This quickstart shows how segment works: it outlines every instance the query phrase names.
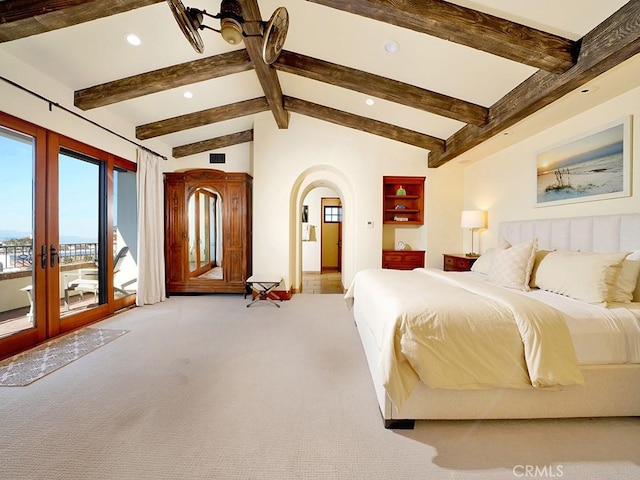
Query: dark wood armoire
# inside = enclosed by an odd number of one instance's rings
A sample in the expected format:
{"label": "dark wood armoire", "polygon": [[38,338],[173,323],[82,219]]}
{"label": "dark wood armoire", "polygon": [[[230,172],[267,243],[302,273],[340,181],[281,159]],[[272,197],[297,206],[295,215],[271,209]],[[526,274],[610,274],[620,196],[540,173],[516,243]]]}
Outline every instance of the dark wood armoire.
{"label": "dark wood armoire", "polygon": [[165,173],[165,241],[166,289],[168,294],[178,293],[245,292],[245,280],[251,275],[252,247],[252,177],[245,173],[231,173],[213,169],[195,169],[179,172]]}

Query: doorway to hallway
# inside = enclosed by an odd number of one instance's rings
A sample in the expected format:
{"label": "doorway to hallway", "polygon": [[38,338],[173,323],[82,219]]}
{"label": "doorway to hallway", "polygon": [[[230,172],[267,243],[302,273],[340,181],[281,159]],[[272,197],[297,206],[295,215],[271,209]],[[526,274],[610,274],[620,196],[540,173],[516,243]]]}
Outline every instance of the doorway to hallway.
{"label": "doorway to hallway", "polygon": [[332,272],[302,272],[302,293],[311,294],[344,294],[344,289],[341,278],[341,273],[336,271]]}
{"label": "doorway to hallway", "polygon": [[342,262],[342,203],[340,198],[334,190],[326,187],[320,187],[311,190],[305,197],[302,217],[303,229],[308,230],[302,238],[302,263],[301,292],[314,294],[343,293],[342,276],[341,270]]}
{"label": "doorway to hallway", "polygon": [[341,273],[342,245],[342,205],[339,197],[321,197],[321,209],[320,213],[321,219],[321,272],[336,271]]}

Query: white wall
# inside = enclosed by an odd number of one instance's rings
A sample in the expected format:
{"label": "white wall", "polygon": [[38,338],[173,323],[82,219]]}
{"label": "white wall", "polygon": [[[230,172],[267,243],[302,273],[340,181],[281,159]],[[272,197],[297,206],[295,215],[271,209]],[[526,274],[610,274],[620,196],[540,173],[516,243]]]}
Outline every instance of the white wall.
{"label": "white wall", "polygon": [[[297,219],[290,211],[292,191],[309,172],[321,178],[323,169],[343,183],[345,191],[340,192],[345,216],[343,227],[343,284],[348,285],[357,270],[381,266],[382,236],[382,176],[387,175],[409,175],[426,176],[426,202],[427,212],[425,226],[417,229],[415,249],[427,249],[427,265],[442,266],[441,254],[450,249],[451,242],[459,242],[459,214],[462,204],[462,170],[458,167],[443,169],[428,169],[425,150],[354,130],[293,114],[288,130],[279,130],[269,113],[257,115],[254,127],[254,216],[253,229],[254,271],[279,273],[284,276],[287,287],[291,287],[289,265],[296,260],[295,245],[290,242],[292,229]],[[367,221],[373,221],[374,228],[367,228]],[[427,231],[432,232],[427,240]]]}
{"label": "white wall", "polygon": [[[209,152],[176,159],[171,156],[171,149],[160,138],[141,141],[135,138],[135,126],[124,121],[109,112],[109,107],[86,111],[73,107],[74,92],[11,55],[0,50],[0,75],[56,103],[121,135],[127,139],[151,149],[168,158],[163,164],[164,172],[194,168],[214,168],[225,171],[242,172],[251,173],[252,143],[247,143],[217,150],[218,153],[226,153],[226,164],[209,164]],[[132,161],[136,162],[136,145],[108,132],[65,111],[54,106],[50,110],[48,103],[10,84],[0,80],[0,110],[22,119]]]}
{"label": "white wall", "polygon": [[[618,213],[640,213],[640,122],[640,87],[632,90],[522,141],[467,167],[464,173],[464,208],[488,210],[488,229],[480,233],[480,252],[494,246],[497,241],[499,222],[523,219],[557,218]],[[632,122],[632,150],[632,197],[541,207],[535,207],[535,185],[536,181],[535,156],[537,152],[582,135],[630,115],[637,121]]]}
{"label": "white wall", "polygon": [[[12,56],[0,51],[0,74],[57,103],[169,158],[163,165],[165,172],[195,168],[214,168],[226,171],[246,172],[254,176],[254,271],[270,271],[282,273],[288,281],[289,271],[296,258],[295,247],[290,244],[293,217],[290,212],[292,190],[304,173],[324,166],[332,168],[346,191],[336,193],[349,195],[351,231],[346,234],[350,245],[343,245],[346,274],[342,280],[347,285],[356,271],[363,268],[380,266],[382,245],[382,175],[427,175],[426,198],[427,215],[424,227],[404,232],[413,248],[427,250],[427,265],[441,267],[441,253],[450,249],[451,242],[458,240],[459,230],[456,218],[461,207],[462,170],[456,168],[431,170],[426,167],[427,154],[425,150],[364,133],[293,114],[289,130],[278,130],[270,113],[266,112],[257,117],[254,128],[255,141],[218,150],[227,155],[226,164],[209,164],[209,152],[178,159],[171,158],[171,149],[158,138],[139,143],[135,138],[135,125],[128,124],[109,112],[108,108],[85,112],[73,107],[73,91],[63,86]],[[136,161],[136,146],[56,107],[49,109],[49,104],[0,80],[0,109],[17,117],[81,141],[132,161]],[[365,228],[368,220],[373,221],[374,229]]]}
{"label": "white wall", "polygon": [[170,158],[167,164],[166,171],[176,171],[199,168],[206,168],[215,169],[227,172],[241,172],[251,174],[252,168],[251,164],[252,154],[252,143],[250,142],[219,149],[215,149],[215,153],[226,153],[225,164],[209,164],[209,154],[214,152],[206,152],[176,159]]}
{"label": "white wall", "polygon": [[[351,204],[345,208],[349,229],[345,233],[348,244],[344,244],[343,283],[348,286],[355,272],[363,268],[380,266],[382,248],[392,248],[397,240],[405,240],[414,248],[427,250],[427,267],[442,267],[442,252],[466,252],[470,247],[469,233],[459,228],[460,212],[464,209],[488,209],[488,229],[480,233],[476,250],[482,251],[496,243],[498,222],[517,219],[547,218],[640,211],[640,148],[632,149],[632,197],[536,208],[534,204],[535,152],[575,137],[628,115],[640,119],[640,88],[636,88],[615,98],[576,115],[496,153],[466,155],[476,163],[465,164],[451,162],[437,169],[426,168],[426,150],[306,117],[292,114],[289,129],[279,130],[268,111],[255,117],[254,142],[220,149],[227,154],[227,164],[208,164],[209,152],[178,159],[171,159],[171,150],[158,139],[146,141],[145,145],[170,158],[164,166],[167,171],[195,168],[216,168],[221,170],[247,172],[254,177],[254,216],[253,263],[255,272],[277,272],[285,277],[287,287],[291,286],[289,277],[297,261],[295,230],[298,212],[292,213],[292,192],[303,184],[305,176],[313,175],[316,186],[340,187],[336,193]],[[0,110],[128,159],[135,161],[135,146],[55,107],[50,111],[47,103],[0,81]],[[390,234],[383,230],[381,184],[383,175],[426,175],[425,196],[425,226],[414,229],[399,229]],[[73,110],[73,92],[7,54],[0,52],[1,74]],[[135,127],[110,114],[106,108],[97,111],[77,112],[135,141]],[[640,145],[640,129],[636,126],[632,130],[633,144]],[[554,107],[570,111],[571,103],[563,99]],[[548,125],[544,116],[535,114],[530,121]],[[325,174],[331,179],[325,186],[320,180]],[[374,228],[366,228],[367,221],[373,221]]]}
{"label": "white wall", "polygon": [[[132,161],[136,161],[136,146],[53,105],[50,111],[48,103],[3,81],[0,81],[0,110],[40,126]],[[107,109],[83,111],[73,106],[74,92],[11,55],[0,50],[0,74],[20,85],[80,115],[116,132],[126,138],[137,142],[135,135],[135,126],[123,121],[118,117],[109,113]],[[159,140],[148,140],[144,145],[162,155],[170,157],[171,150]]]}

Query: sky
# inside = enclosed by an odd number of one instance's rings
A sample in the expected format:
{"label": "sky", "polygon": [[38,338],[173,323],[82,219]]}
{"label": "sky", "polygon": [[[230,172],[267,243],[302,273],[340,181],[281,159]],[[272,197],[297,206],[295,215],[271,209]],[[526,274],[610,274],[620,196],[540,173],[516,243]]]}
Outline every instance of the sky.
{"label": "sky", "polygon": [[595,155],[603,155],[622,151],[623,145],[624,125],[620,124],[613,127],[608,128],[599,132],[548,150],[538,155],[537,162],[538,175],[551,170],[564,167],[574,163],[579,163],[584,161],[593,159]]}
{"label": "sky", "polygon": [[[12,134],[7,135],[8,130],[0,129],[0,240],[8,231],[19,236],[29,235],[32,231],[33,199],[33,149],[28,136],[20,138]],[[59,155],[59,209],[60,243],[87,242],[97,242],[98,222],[98,165],[76,159],[65,155]]]}

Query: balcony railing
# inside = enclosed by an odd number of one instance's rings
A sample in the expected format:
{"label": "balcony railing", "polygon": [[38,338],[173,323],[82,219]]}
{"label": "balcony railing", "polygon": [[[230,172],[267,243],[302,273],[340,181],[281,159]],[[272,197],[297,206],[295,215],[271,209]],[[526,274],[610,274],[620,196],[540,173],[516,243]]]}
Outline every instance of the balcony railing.
{"label": "balcony railing", "polygon": [[[33,265],[33,250],[32,246],[26,245],[0,245],[0,272],[9,270],[10,271],[31,270]],[[60,244],[58,253],[59,257],[59,261],[62,265],[83,262],[97,262],[98,248],[98,243],[71,243],[69,244]]]}

